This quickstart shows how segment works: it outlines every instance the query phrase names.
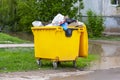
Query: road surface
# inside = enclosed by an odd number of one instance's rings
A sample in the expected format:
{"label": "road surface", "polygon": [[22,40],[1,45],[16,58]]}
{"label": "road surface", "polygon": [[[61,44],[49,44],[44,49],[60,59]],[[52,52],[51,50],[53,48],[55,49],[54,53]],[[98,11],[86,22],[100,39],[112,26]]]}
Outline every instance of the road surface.
{"label": "road surface", "polygon": [[9,48],[12,47],[10,48],[15,47],[34,47],[34,44],[30,43],[32,44],[0,44],[0,48]]}

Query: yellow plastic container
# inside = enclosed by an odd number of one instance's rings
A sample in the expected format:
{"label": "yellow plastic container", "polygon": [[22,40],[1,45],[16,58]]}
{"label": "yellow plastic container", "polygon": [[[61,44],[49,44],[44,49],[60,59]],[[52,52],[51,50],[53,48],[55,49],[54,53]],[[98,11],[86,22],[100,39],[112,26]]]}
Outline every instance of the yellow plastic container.
{"label": "yellow plastic container", "polygon": [[[71,28],[72,30],[72,36],[70,37],[66,37],[65,32],[61,26],[49,27],[33,27],[31,28],[34,36],[35,53],[35,56],[38,60],[43,59],[49,59],[57,62],[60,61],[77,61],[75,60],[79,57],[87,57],[88,53],[88,44],[87,31],[85,25],[82,27],[75,28]],[[53,63],[53,66],[56,66],[56,63]],[[39,63],[40,65],[40,62]]]}
{"label": "yellow plastic container", "polygon": [[79,57],[87,57],[88,55],[88,35],[87,30],[85,25],[84,24],[82,28],[83,30],[82,29],[80,39],[79,50]]}

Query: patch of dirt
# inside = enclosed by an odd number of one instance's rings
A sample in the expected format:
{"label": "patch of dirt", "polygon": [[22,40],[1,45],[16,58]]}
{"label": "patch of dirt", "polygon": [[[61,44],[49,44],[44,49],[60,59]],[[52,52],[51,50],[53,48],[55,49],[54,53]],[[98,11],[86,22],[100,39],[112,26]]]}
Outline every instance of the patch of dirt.
{"label": "patch of dirt", "polygon": [[67,77],[73,75],[79,75],[86,74],[94,71],[82,71],[75,69],[68,69],[64,70],[66,69],[62,69],[60,70],[44,70],[34,71],[20,72],[5,73],[0,73],[0,80],[49,80],[50,78],[59,77]]}

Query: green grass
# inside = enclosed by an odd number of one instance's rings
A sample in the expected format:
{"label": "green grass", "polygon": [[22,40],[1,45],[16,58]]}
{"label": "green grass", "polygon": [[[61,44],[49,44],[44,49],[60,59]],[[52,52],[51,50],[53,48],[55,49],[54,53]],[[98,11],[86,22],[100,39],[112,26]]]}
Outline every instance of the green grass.
{"label": "green grass", "polygon": [[[88,57],[84,58],[82,57],[77,59],[76,64],[77,62],[77,68],[80,69],[84,69],[88,67],[90,67],[91,62],[96,60],[100,57],[96,54],[89,54]],[[71,62],[65,62],[61,63],[61,66],[62,68],[67,67],[67,68],[70,67],[74,67],[72,66],[73,64],[72,60]]]}
{"label": "green grass", "polygon": [[7,72],[11,71],[9,72],[16,71],[20,71],[31,70],[38,69],[38,66],[34,63],[36,63],[35,60],[33,52],[35,50],[32,48],[7,48],[5,49],[0,49],[0,72]]}
{"label": "green grass", "polygon": [[100,37],[96,37],[90,38],[88,39],[95,40],[102,40],[115,41],[120,41],[120,37],[118,36],[104,36]]}
{"label": "green grass", "polygon": [[[42,60],[42,67],[38,66],[38,63],[37,65],[36,60],[34,56],[34,48],[2,48],[4,49],[0,49],[0,72],[8,72],[23,71],[35,70],[44,69],[53,69],[52,65],[52,61],[48,60]],[[94,55],[90,54],[87,58],[81,58],[77,59],[77,64],[78,66],[76,67],[80,68],[83,68],[89,65],[91,61],[95,60],[97,58],[96,55]],[[60,68],[73,68],[72,63],[73,62],[63,62],[62,61],[61,66],[58,66],[58,70]]]}
{"label": "green grass", "polygon": [[100,56],[96,54],[89,54],[89,56],[85,58],[79,58],[77,62],[78,67],[83,68],[90,67],[90,63],[93,61],[97,60]]}
{"label": "green grass", "polygon": [[0,44],[5,44],[10,43],[8,44],[13,43],[26,43],[30,41],[27,41],[20,39],[16,37],[14,37],[4,33],[0,33]]}

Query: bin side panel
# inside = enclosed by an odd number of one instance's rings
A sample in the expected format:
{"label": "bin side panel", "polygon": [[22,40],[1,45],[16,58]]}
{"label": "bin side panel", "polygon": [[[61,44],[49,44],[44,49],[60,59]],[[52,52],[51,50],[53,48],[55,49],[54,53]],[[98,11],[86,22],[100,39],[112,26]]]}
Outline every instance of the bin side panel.
{"label": "bin side panel", "polygon": [[86,26],[84,24],[84,30],[85,31],[81,32],[80,40],[80,44],[79,57],[87,57],[88,55],[88,36]]}
{"label": "bin side panel", "polygon": [[54,53],[54,47],[55,41],[54,43],[55,39],[54,41],[55,37],[53,34],[54,34],[54,30],[35,30],[36,34],[34,39],[35,43],[34,41],[35,45],[35,57],[40,58],[46,58],[50,59],[48,58],[53,59],[54,57],[53,53],[54,55],[55,51]]}
{"label": "bin side panel", "polygon": [[79,42],[80,38],[79,39],[80,34],[77,30],[75,31],[73,31],[72,36],[73,37],[67,37],[65,36],[65,32],[64,31],[62,32],[57,32],[56,38],[57,40],[56,47],[59,47],[57,48],[56,49],[57,54],[58,52],[57,56],[59,56],[59,60],[64,60],[62,61],[67,60],[75,60],[76,58],[77,57],[78,57],[79,46]]}

